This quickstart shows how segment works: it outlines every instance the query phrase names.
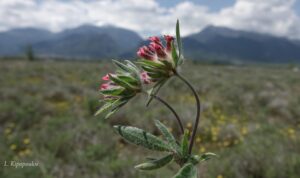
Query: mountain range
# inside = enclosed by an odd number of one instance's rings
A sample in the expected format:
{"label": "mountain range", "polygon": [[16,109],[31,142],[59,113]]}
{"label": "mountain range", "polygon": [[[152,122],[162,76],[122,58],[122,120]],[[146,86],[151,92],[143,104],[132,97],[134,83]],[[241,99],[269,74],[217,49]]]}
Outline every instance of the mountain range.
{"label": "mountain range", "polygon": [[[72,59],[78,58],[83,59],[87,59],[136,58],[136,52],[139,46],[147,43],[147,41],[140,37],[136,32],[126,29],[110,26],[98,27],[90,25],[83,25],[76,28],[68,29],[58,33],[53,33],[42,29],[30,28],[14,29],[0,33],[0,56],[15,56],[24,55],[27,47],[31,46],[36,55],[44,57],[60,57]],[[184,53],[186,58],[197,60],[210,60],[231,61],[252,62],[275,63],[289,63],[291,62],[300,63],[300,41],[287,39],[282,37],[277,37],[266,34],[262,34],[251,32],[230,29],[223,27],[209,26],[198,33],[193,34],[183,38]]]}

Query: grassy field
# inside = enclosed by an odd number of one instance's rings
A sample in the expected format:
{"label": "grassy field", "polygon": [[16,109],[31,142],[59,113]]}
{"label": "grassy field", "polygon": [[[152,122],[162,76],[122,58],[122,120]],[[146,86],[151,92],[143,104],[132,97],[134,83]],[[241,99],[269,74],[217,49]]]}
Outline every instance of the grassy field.
{"label": "grassy field", "polygon": [[[139,127],[154,133],[159,134],[153,123],[153,119],[159,119],[168,125],[174,134],[179,134],[173,115],[159,103],[153,102],[149,108],[145,108],[145,96],[140,96],[129,103],[110,119],[105,122],[92,115],[99,106],[98,102],[99,96],[97,91],[102,75],[113,70],[111,63],[89,62],[29,62],[18,60],[14,61],[0,61],[0,177],[7,178],[29,177],[34,178],[85,178],[168,178],[175,174],[178,166],[171,165],[158,171],[150,172],[141,172],[134,169],[134,165],[143,162],[143,158],[151,152],[126,143],[110,129],[115,124],[131,125]],[[208,151],[217,153],[219,158],[204,163],[199,166],[201,178],[299,178],[300,174],[300,71],[294,66],[228,66],[186,63],[182,69],[182,73],[192,81],[202,99],[204,111],[200,123],[194,152],[199,153]],[[159,94],[173,105],[179,112],[187,129],[190,129],[195,116],[194,98],[186,86],[174,77]],[[15,168],[2,166],[7,161],[40,162],[38,167]]]}

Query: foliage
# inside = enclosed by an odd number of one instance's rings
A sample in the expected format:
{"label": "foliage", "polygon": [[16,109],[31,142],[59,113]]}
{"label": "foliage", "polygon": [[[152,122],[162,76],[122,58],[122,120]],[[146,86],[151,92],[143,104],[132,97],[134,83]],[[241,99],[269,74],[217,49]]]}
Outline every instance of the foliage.
{"label": "foliage", "polygon": [[[22,169],[0,168],[0,177],[30,177],[34,178],[47,177],[64,177],[68,178],[99,177],[150,178],[172,177],[179,168],[176,164],[168,164],[158,171],[135,171],[132,167],[138,164],[150,161],[148,157],[161,158],[168,152],[153,152],[149,150],[140,148],[123,141],[119,136],[112,131],[111,126],[116,125],[132,125],[145,129],[160,138],[164,138],[150,119],[159,119],[181,144],[180,132],[172,115],[155,100],[148,108],[144,108],[145,101],[138,96],[128,103],[108,120],[104,122],[93,117],[98,105],[95,78],[107,71],[113,70],[113,66],[108,62],[62,61],[39,61],[32,63],[25,60],[0,61],[0,123],[0,160],[38,161],[42,166],[33,168],[27,167]],[[190,80],[201,95],[203,110],[201,121],[193,150],[194,154],[201,155],[208,150],[218,154],[219,159],[212,159],[206,164],[197,164],[198,176],[204,178],[215,178],[219,177],[228,178],[251,178],[259,176],[265,178],[299,178],[300,154],[300,141],[298,136],[300,127],[300,112],[299,108],[300,96],[300,79],[293,69],[298,66],[281,66],[259,65],[243,66],[199,64],[186,61],[181,70],[185,76],[190,76]],[[190,131],[193,119],[194,99],[182,83],[174,78],[167,83],[169,87],[160,89],[160,95],[165,97],[181,115],[185,129]],[[30,139],[29,145],[23,144],[26,138]],[[9,147],[13,144],[17,145],[14,151]]]}

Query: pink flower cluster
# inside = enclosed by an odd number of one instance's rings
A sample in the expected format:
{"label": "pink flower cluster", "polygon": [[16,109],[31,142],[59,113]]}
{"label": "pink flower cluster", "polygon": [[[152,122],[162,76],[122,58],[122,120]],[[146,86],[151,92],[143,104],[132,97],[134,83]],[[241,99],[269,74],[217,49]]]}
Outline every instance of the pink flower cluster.
{"label": "pink flower cluster", "polygon": [[[101,84],[100,88],[98,89],[103,90],[107,90],[111,89],[115,87],[119,87],[116,84],[111,81],[109,75],[115,75],[110,73],[102,77],[102,80],[106,82],[106,83]],[[148,74],[148,73],[144,71],[140,73],[140,78],[144,85],[145,84],[149,84],[151,83],[151,79]]]}
{"label": "pink flower cluster", "polygon": [[156,61],[161,60],[165,60],[169,58],[171,51],[171,43],[172,43],[174,39],[175,38],[169,35],[165,35],[164,38],[166,43],[166,47],[163,45],[159,37],[155,36],[154,37],[150,37],[149,40],[151,41],[149,45],[148,46],[144,46],[139,49],[137,53],[138,56],[147,60]]}
{"label": "pink flower cluster", "polygon": [[106,83],[101,84],[100,89],[101,90],[105,90],[110,89],[114,86],[112,82],[108,80],[111,80],[109,78],[109,74],[107,74],[101,78],[103,79],[101,80],[105,81],[109,81]]}

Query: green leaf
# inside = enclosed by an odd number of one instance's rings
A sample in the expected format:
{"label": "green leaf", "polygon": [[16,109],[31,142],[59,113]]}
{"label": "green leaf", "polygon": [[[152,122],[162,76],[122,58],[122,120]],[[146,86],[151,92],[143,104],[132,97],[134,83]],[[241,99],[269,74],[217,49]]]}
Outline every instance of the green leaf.
{"label": "green leaf", "polygon": [[176,37],[177,45],[179,53],[179,58],[181,58],[182,54],[182,45],[180,33],[180,27],[179,20],[177,20],[176,27]]}
{"label": "green leaf", "polygon": [[120,103],[120,99],[116,99],[109,101],[104,104],[95,114],[95,116],[108,111],[112,108],[116,106]]}
{"label": "green leaf", "polygon": [[184,133],[181,144],[181,152],[184,157],[188,155],[189,153],[188,154],[189,150],[188,151],[189,143],[189,132],[187,129]]}
{"label": "green leaf", "polygon": [[197,178],[197,169],[192,163],[189,163],[185,164],[173,178]]}
{"label": "green leaf", "polygon": [[112,103],[106,103],[99,109],[98,110],[94,115],[95,116],[96,116],[110,109],[112,105]]}
{"label": "green leaf", "polygon": [[141,66],[143,70],[147,71],[149,73],[154,73],[158,74],[162,76],[169,76],[167,74],[169,73],[164,69],[157,68],[155,67],[149,66],[143,65],[145,66]]}
{"label": "green leaf", "polygon": [[126,63],[128,67],[132,70],[133,74],[137,75],[136,76],[137,78],[140,74],[140,70],[135,64],[128,60],[125,60]]}
{"label": "green leaf", "polygon": [[131,76],[123,75],[117,75],[119,79],[120,79],[132,85],[138,85],[139,82],[140,81],[135,78]]}
{"label": "green leaf", "polygon": [[172,161],[173,159],[173,154],[172,154],[165,156],[159,159],[152,160],[148,162],[140,164],[134,167],[137,169],[144,170],[151,170],[158,169],[166,165]]}
{"label": "green leaf", "polygon": [[137,90],[138,89],[137,87],[132,85],[128,83],[124,80],[120,79],[117,75],[113,75],[109,74],[110,79],[115,83],[118,85],[119,85],[127,89],[133,90]]}
{"label": "green leaf", "polygon": [[94,114],[95,116],[103,113],[107,113],[104,117],[104,119],[107,119],[108,118],[113,114],[121,107],[126,104],[129,100],[130,99],[125,98],[123,99],[118,99],[111,101],[110,101],[106,103]]}
{"label": "green leaf", "polygon": [[102,118],[105,120],[107,119],[120,109],[120,107],[116,107],[112,109]]}
{"label": "green leaf", "polygon": [[164,68],[164,65],[160,62],[156,62],[148,60],[143,60],[143,59],[136,62],[137,63],[143,66],[149,66],[162,69]]}
{"label": "green leaf", "polygon": [[177,152],[179,152],[180,149],[179,148],[178,144],[177,144],[175,139],[173,135],[171,134],[166,126],[158,120],[155,120],[155,124],[156,126],[161,132],[167,141],[170,145],[173,150]]}
{"label": "green leaf", "polygon": [[174,44],[174,42],[172,42],[171,45],[172,52],[172,56],[175,66],[176,67],[177,67],[179,59],[176,48]]}
{"label": "green leaf", "polygon": [[199,162],[205,161],[210,159],[214,157],[219,157],[214,153],[208,152],[203,154],[202,154],[199,159]]}
{"label": "green leaf", "polygon": [[149,149],[159,151],[171,151],[171,149],[164,141],[157,137],[141,129],[135,127],[127,126],[114,126],[114,129],[126,140],[131,143],[142,146]]}
{"label": "green leaf", "polygon": [[112,63],[116,65],[115,66],[123,71],[128,72],[132,72],[132,69],[126,65],[116,60],[111,60],[114,62]]}
{"label": "green leaf", "polygon": [[160,61],[166,66],[164,70],[164,71],[168,71],[173,69],[173,65],[170,61],[164,60]]}
{"label": "green leaf", "polygon": [[104,95],[119,96],[124,90],[124,88],[122,87],[118,87],[109,89],[103,90],[101,90],[100,93]]}

